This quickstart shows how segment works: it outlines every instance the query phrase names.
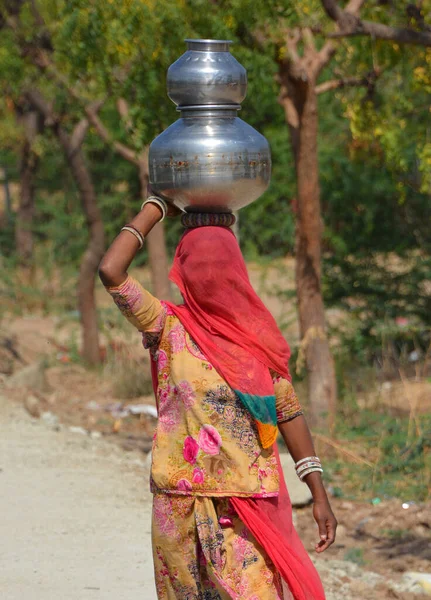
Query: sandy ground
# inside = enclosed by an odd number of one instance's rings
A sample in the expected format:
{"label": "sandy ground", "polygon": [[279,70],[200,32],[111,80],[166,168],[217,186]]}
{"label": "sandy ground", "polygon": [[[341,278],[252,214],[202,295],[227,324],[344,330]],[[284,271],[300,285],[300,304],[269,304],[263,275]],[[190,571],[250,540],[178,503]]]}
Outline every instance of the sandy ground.
{"label": "sandy ground", "polygon": [[42,422],[34,420],[19,406],[0,397],[0,574],[1,600],[135,600],[154,600],[156,596],[153,581],[150,535],[150,495],[147,489],[148,473],[141,455],[133,453],[126,454],[114,445],[102,440],[94,440],[66,431],[50,431]]}
{"label": "sandy ground", "polygon": [[[0,600],[156,600],[153,578],[150,533],[151,496],[148,490],[148,472],[145,455],[136,451],[125,452],[113,441],[72,432],[63,424],[54,429],[42,419],[33,419],[19,403],[0,393]],[[349,530],[353,515],[362,522],[380,522],[386,514],[373,514],[369,507],[358,505],[357,509],[340,501],[335,508],[340,520],[340,539],[328,555],[316,560],[327,594],[327,600],[390,600],[425,600],[420,588],[402,583],[401,572],[407,569],[429,571],[429,554],[430,542],[423,532],[429,522],[425,507],[418,507],[411,514],[411,528],[416,530],[419,537],[398,548],[389,556],[383,545],[374,543],[368,548],[375,561],[366,570],[341,558],[347,547],[360,545],[360,537]],[[297,526],[307,548],[313,546],[316,532],[311,523],[311,508],[296,512]],[[396,502],[390,509],[397,522],[400,510]],[[377,539],[370,532],[369,541]],[[365,532],[364,549],[368,538]],[[403,564],[391,565],[394,560]]]}

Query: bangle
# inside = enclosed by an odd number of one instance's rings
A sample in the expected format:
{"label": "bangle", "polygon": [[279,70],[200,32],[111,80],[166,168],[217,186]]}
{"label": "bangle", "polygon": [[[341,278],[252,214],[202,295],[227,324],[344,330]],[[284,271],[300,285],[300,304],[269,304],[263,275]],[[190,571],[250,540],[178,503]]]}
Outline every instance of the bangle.
{"label": "bangle", "polygon": [[296,471],[298,475],[304,471],[311,467],[320,467],[322,466],[320,461],[308,461],[310,462],[303,463],[300,467],[296,469]]}
{"label": "bangle", "polygon": [[135,236],[139,243],[139,249],[143,249],[142,248],[144,244],[144,237],[140,231],[132,225],[129,224],[123,227],[122,227],[121,231],[127,231],[131,233]]}
{"label": "bangle", "polygon": [[299,460],[295,463],[295,468],[297,468],[303,463],[309,461],[315,461],[320,462],[320,459],[316,456],[308,456],[310,457],[306,457]]}
{"label": "bangle", "polygon": [[323,469],[320,467],[310,467],[310,468],[306,470],[299,475],[298,475],[301,481],[309,474],[313,472],[318,472],[323,473]]}
{"label": "bangle", "polygon": [[145,205],[150,203],[159,206],[160,209],[161,207],[162,213],[162,217],[159,222],[163,221],[167,215],[168,209],[166,202],[160,198],[156,196],[150,196],[143,202],[141,206],[141,210],[143,209]]}

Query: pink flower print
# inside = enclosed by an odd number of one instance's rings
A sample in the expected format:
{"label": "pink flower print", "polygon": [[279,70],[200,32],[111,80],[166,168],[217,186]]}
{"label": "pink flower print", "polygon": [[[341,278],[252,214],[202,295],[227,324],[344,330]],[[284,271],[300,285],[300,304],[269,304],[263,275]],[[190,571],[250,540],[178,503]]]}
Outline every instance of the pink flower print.
{"label": "pink flower print", "polygon": [[254,546],[248,539],[248,535],[246,531],[242,531],[240,535],[235,538],[232,545],[235,559],[238,563],[242,564],[246,561],[252,560],[255,555],[255,551]]}
{"label": "pink flower print", "polygon": [[166,431],[172,431],[178,424],[180,416],[176,403],[175,388],[174,388],[168,384],[166,387],[159,386],[158,393],[158,409],[159,425]]}
{"label": "pink flower print", "polygon": [[201,360],[207,362],[206,356],[203,354],[199,347],[193,339],[189,336],[189,344],[187,341],[187,336],[186,338],[186,342],[187,348],[192,355]]}
{"label": "pink flower print", "polygon": [[181,352],[185,347],[186,342],[185,339],[185,332],[184,328],[182,324],[178,324],[172,328],[167,337],[171,345],[173,352],[176,353]]}
{"label": "pink flower print", "polygon": [[157,360],[158,370],[161,371],[167,366],[168,362],[168,358],[166,352],[162,350],[159,350]]}
{"label": "pink flower print", "polygon": [[180,491],[191,491],[192,489],[192,484],[186,479],[180,479],[177,484],[177,489]]}
{"label": "pink flower print", "polygon": [[193,472],[192,482],[198,484],[202,484],[204,481],[204,473],[201,468],[196,467]]}
{"label": "pink flower print", "polygon": [[175,314],[169,305],[162,301],[161,303],[165,311],[167,316],[172,316]]}
{"label": "pink flower print", "polygon": [[169,384],[165,386],[159,386],[158,391],[158,399],[159,409],[162,410],[168,405],[173,392],[173,388]]}
{"label": "pink flower print", "polygon": [[233,520],[231,517],[225,516],[221,516],[218,520],[221,527],[233,527]]}
{"label": "pink flower print", "polygon": [[172,503],[168,495],[160,494],[155,494],[153,500],[153,517],[156,525],[163,534],[173,537],[176,533],[176,525],[173,516]]}
{"label": "pink flower print", "polygon": [[194,404],[196,397],[196,395],[190,383],[184,380],[178,383],[176,387],[178,395],[185,407],[187,409],[191,408]]}
{"label": "pink flower print", "polygon": [[210,425],[204,425],[201,429],[198,436],[198,442],[201,449],[208,454],[213,455],[218,455],[222,442],[222,440],[220,435],[216,428]]}
{"label": "pink flower print", "polygon": [[247,553],[247,548],[248,542],[243,537],[237,536],[233,541],[233,549],[234,553],[235,561],[242,564]]}
{"label": "pink flower print", "polygon": [[183,454],[184,458],[187,462],[191,464],[195,464],[196,462],[197,455],[199,451],[199,446],[195,439],[191,436],[187,436],[184,443],[183,448]]}
{"label": "pink flower print", "polygon": [[130,313],[133,314],[142,304],[143,296],[139,284],[130,278],[127,278],[125,282],[118,287],[116,291],[112,295],[115,302],[122,312]]}

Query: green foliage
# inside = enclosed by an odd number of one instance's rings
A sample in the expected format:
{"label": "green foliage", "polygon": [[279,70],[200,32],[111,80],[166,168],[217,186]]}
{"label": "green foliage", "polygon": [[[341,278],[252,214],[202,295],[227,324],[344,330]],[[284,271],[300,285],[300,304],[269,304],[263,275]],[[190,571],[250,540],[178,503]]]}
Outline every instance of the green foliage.
{"label": "green foliage", "polygon": [[326,259],[325,278],[325,296],[329,305],[341,307],[349,317],[336,327],[333,332],[340,339],[340,349],[337,353],[344,363],[348,361],[348,357],[357,364],[375,364],[382,367],[385,355],[390,355],[390,361],[393,366],[392,375],[397,374],[399,368],[409,366],[409,356],[411,352],[425,353],[430,343],[431,313],[431,296],[427,283],[431,276],[431,259],[418,254],[408,255],[402,260],[391,254],[381,255],[351,256],[343,258],[331,257]]}
{"label": "green foliage", "polygon": [[367,410],[356,408],[356,412],[349,415],[348,419],[339,414],[336,433],[339,440],[343,440],[350,450],[354,450],[364,456],[374,465],[373,469],[364,464],[343,462],[339,459],[326,461],[331,480],[343,479],[342,491],[345,497],[357,499],[387,498],[396,497],[406,500],[424,501],[429,497],[431,457],[429,441],[431,434],[431,415],[416,416],[416,429],[413,434],[410,430],[410,420],[408,416],[393,416],[378,410]]}
{"label": "green foliage", "polygon": [[[415,348],[423,350],[428,342],[430,303],[426,279],[430,274],[430,219],[431,153],[429,139],[430,49],[407,47],[360,37],[337,42],[337,52],[321,79],[362,76],[377,67],[381,72],[374,88],[346,88],[319,96],[320,125],[319,152],[324,228],[324,289],[327,306],[346,310],[350,318],[333,335],[343,342],[337,348],[337,362],[349,371],[349,360],[371,366],[381,359],[383,345],[390,339],[397,365]],[[277,60],[286,57],[285,30],[299,26],[314,28],[316,47],[321,47],[334,24],[324,17],[320,0],[265,2],[261,0],[222,0],[214,4],[198,0],[112,0],[39,0],[38,5],[53,43],[50,61],[84,101],[105,100],[100,116],[114,138],[139,152],[176,118],[175,108],[166,95],[166,69],[184,50],[183,37],[208,37],[233,39],[232,52],[248,70],[249,90],[241,116],[268,137],[273,153],[273,175],[270,188],[261,199],[240,213],[241,244],[247,258],[283,256],[294,251],[295,175],[285,114],[278,103]],[[17,183],[23,134],[17,119],[23,88],[36,85],[53,101],[63,127],[70,132],[82,114],[81,103],[72,101],[66,91],[33,66],[31,50],[44,39],[44,32],[35,21],[30,1],[22,2],[20,34],[27,48],[23,53],[11,28],[3,28],[0,44],[0,163],[9,165],[12,179]],[[59,264],[76,269],[88,238],[78,196],[55,138],[46,130],[33,147],[39,158],[34,232],[39,247]],[[90,129],[85,142],[85,153],[90,166],[109,242],[140,206],[140,184],[136,167],[122,159]],[[405,8],[383,3],[366,3],[363,17],[397,26],[407,25]],[[0,229],[0,240],[4,254],[13,259],[13,221]],[[182,231],[178,221],[168,221],[167,240],[171,254]],[[128,100],[129,116],[121,119],[115,105],[120,98]],[[392,268],[395,256],[401,256],[402,271]],[[138,254],[137,264],[146,261],[146,252]],[[408,320],[408,327],[396,325],[399,318]]]}

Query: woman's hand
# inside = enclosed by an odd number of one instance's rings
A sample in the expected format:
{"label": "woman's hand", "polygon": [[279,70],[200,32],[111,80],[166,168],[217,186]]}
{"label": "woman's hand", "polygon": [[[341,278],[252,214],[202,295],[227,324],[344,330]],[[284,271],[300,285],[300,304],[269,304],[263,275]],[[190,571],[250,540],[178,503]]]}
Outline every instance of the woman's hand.
{"label": "woman's hand", "polygon": [[175,217],[181,215],[183,211],[182,211],[173,204],[170,202],[166,201],[168,208],[167,216],[170,217]]}
{"label": "woman's hand", "polygon": [[328,498],[322,498],[314,502],[313,511],[313,515],[318,527],[320,539],[315,548],[316,552],[320,553],[326,550],[334,542],[336,533],[337,521],[332,511]]}

